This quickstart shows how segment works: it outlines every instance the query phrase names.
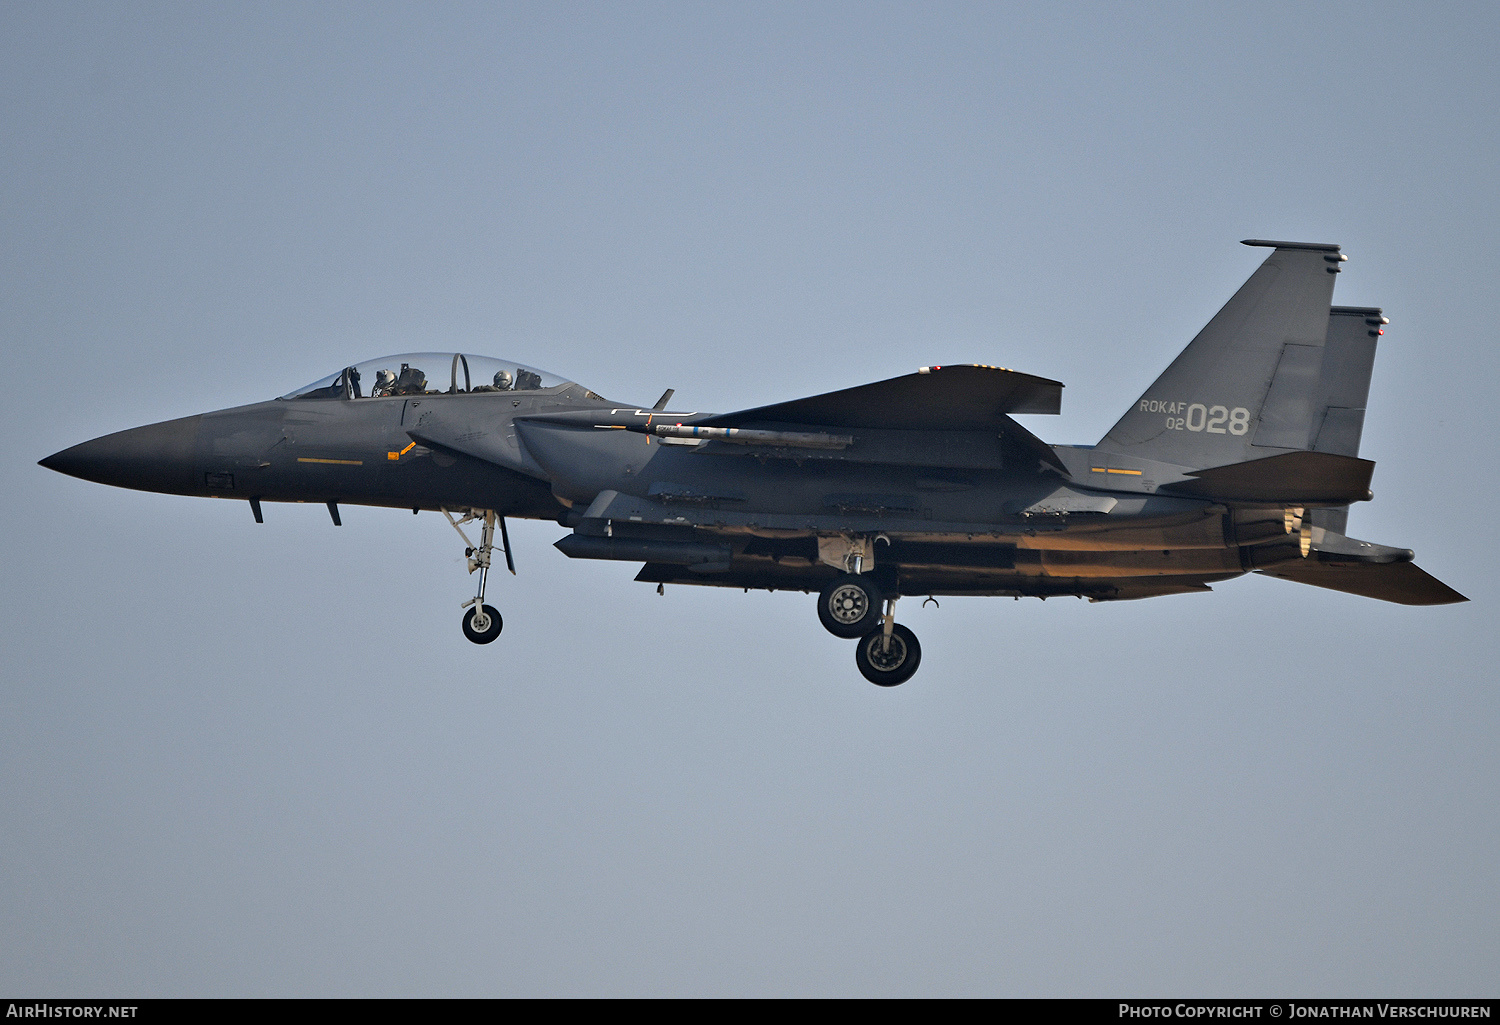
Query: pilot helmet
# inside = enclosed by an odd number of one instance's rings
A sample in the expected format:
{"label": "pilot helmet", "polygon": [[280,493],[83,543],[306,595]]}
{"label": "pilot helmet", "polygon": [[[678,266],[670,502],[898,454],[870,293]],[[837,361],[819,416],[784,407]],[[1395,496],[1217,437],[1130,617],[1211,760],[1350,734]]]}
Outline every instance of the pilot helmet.
{"label": "pilot helmet", "polygon": [[503,369],[496,372],[493,379],[494,385],[497,390],[510,390],[514,380],[512,374]]}
{"label": "pilot helmet", "polygon": [[377,388],[384,389],[391,387],[395,382],[396,376],[394,372],[388,369],[382,369],[377,371],[375,379],[375,385]]}

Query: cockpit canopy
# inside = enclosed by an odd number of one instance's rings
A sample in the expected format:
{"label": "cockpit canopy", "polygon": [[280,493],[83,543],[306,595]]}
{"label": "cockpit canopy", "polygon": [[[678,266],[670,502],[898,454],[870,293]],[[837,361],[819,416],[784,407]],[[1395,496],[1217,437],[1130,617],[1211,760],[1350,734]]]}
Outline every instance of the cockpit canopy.
{"label": "cockpit canopy", "polygon": [[554,389],[571,383],[562,378],[516,362],[462,353],[425,352],[401,354],[355,364],[281,397],[285,399],[331,398],[354,399],[465,393],[492,393]]}

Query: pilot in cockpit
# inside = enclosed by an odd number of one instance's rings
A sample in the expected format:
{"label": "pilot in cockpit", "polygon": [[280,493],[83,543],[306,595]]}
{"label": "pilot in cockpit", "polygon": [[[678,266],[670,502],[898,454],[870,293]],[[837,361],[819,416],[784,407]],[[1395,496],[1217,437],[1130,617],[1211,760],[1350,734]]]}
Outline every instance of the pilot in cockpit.
{"label": "pilot in cockpit", "polygon": [[424,373],[419,369],[404,363],[390,392],[394,395],[420,395],[425,394],[427,380]]}
{"label": "pilot in cockpit", "polygon": [[493,378],[493,385],[482,385],[471,389],[476,392],[508,391],[512,389],[514,380],[510,372],[503,369],[496,372]]}
{"label": "pilot in cockpit", "polygon": [[376,372],[374,388],[372,390],[372,397],[381,397],[391,395],[396,379],[395,373],[388,369],[381,369]]}

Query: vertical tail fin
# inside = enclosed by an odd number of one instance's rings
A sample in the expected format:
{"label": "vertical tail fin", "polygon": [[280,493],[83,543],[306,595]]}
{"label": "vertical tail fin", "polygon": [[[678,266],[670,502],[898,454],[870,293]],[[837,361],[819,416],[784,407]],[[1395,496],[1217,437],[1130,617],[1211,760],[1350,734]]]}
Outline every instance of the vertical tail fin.
{"label": "vertical tail fin", "polygon": [[[1364,417],[1377,342],[1387,321],[1379,308],[1333,307],[1330,315],[1317,401],[1314,406],[1315,431],[1311,447],[1315,451],[1348,456],[1358,456]],[[1311,510],[1312,525],[1347,534],[1348,506]]]}
{"label": "vertical tail fin", "polygon": [[1314,427],[1309,447],[1314,451],[1350,456],[1358,455],[1377,341],[1387,320],[1379,308],[1333,307],[1330,313],[1318,390],[1313,407]]}
{"label": "vertical tail fin", "polygon": [[1248,240],[1243,244],[1275,248],[1272,254],[1097,445],[1099,449],[1197,468],[1214,467],[1310,448],[1322,425],[1316,424],[1334,279],[1344,258],[1337,245]]}

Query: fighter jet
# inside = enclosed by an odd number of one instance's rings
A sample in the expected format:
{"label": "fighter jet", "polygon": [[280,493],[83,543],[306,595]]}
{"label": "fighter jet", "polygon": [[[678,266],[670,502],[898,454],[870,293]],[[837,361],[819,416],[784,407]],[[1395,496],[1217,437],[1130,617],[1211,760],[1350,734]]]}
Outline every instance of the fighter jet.
{"label": "fighter jet", "polygon": [[[889,380],[726,414],[666,411],[670,390],[651,408],[614,404],[579,386],[515,364],[461,354],[402,356],[355,365],[278,400],[109,435],[42,460],[42,465],[88,479],[147,490],[248,499],[258,522],[264,501],[325,501],[336,524],[339,503],[438,509],[458,528],[477,520],[481,540],[465,543],[480,585],[462,622],[468,639],[485,644],[500,634],[501,617],[483,601],[496,524],[513,573],[504,516],[554,519],[572,531],[555,544],[567,557],[642,562],[638,582],[816,592],[818,619],[831,634],[855,641],[855,663],[866,680],[889,688],[910,679],[921,661],[920,642],[894,615],[898,598],[985,595],[1110,601],[1209,591],[1214,583],[1252,572],[1393,602],[1426,606],[1467,600],[1413,564],[1413,552],[1346,536],[1349,505],[1370,499],[1373,463],[1357,456],[1376,345],[1388,321],[1380,309],[1331,306],[1334,281],[1346,259],[1338,245],[1246,240],[1274,252],[1096,445],[1048,445],[1013,417],[1060,412],[1061,382],[988,365],[932,366]],[[425,369],[448,369],[447,387],[428,385]]]}

